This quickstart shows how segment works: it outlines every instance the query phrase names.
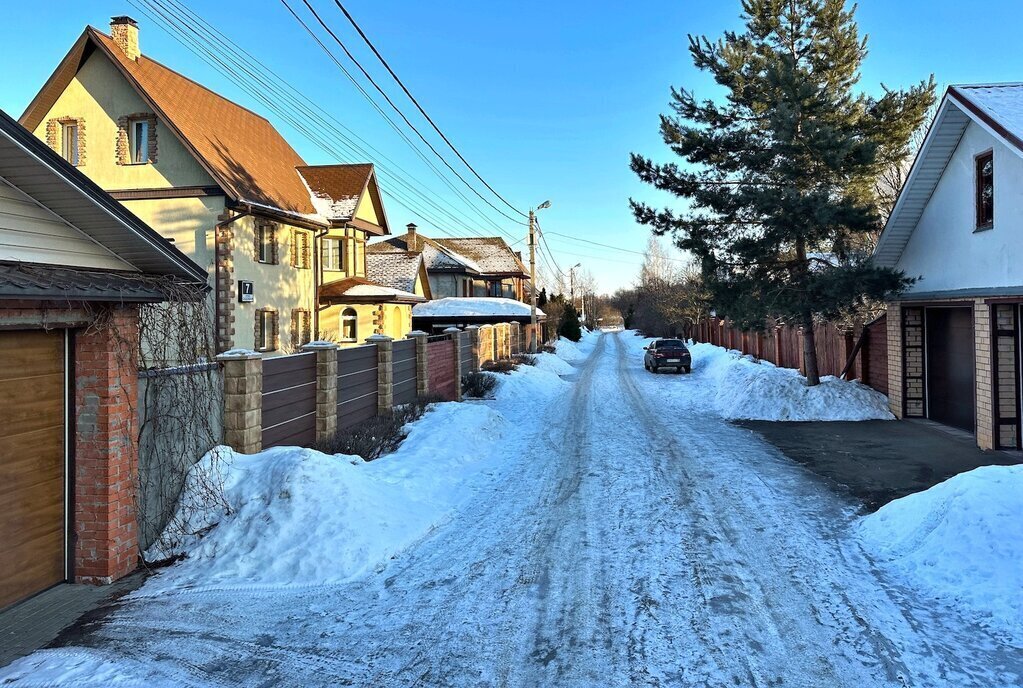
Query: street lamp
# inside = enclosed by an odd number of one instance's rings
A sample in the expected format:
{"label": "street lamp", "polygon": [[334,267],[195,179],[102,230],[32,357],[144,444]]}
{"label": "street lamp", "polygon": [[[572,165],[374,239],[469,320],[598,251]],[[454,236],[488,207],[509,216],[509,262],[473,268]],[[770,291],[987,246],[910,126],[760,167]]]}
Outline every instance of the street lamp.
{"label": "street lamp", "polygon": [[[535,254],[535,211],[530,208],[529,215],[529,230],[530,268],[531,312],[531,328],[529,348],[530,353],[537,353],[537,317],[536,313],[537,305],[537,300]],[[550,200],[546,200],[535,209],[540,210],[550,208],[551,204]]]}

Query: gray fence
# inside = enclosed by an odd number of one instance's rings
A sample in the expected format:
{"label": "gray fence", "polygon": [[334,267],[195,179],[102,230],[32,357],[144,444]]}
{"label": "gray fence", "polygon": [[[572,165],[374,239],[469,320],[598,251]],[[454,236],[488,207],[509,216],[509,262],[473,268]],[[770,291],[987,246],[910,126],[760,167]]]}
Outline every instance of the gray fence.
{"label": "gray fence", "polygon": [[268,359],[263,364],[262,421],[262,442],[264,447],[283,445],[309,446],[316,441],[316,357],[311,352]]}
{"label": "gray fence", "polygon": [[417,386],[416,343],[413,339],[397,340],[393,343],[392,374],[392,397],[394,405],[401,405],[415,402],[417,398]]}
{"label": "gray fence", "polygon": [[337,409],[337,429],[343,429],[368,420],[376,416],[378,412],[378,354],[376,345],[366,345],[338,350]]}

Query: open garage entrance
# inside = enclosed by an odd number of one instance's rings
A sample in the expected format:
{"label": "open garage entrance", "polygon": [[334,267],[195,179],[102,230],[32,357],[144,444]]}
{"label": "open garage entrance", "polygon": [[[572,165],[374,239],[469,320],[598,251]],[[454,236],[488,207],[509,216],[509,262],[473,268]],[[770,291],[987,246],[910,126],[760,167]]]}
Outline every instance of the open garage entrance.
{"label": "open garage entrance", "polygon": [[973,309],[969,307],[938,307],[925,310],[927,416],[932,420],[971,432],[975,432],[975,350]]}

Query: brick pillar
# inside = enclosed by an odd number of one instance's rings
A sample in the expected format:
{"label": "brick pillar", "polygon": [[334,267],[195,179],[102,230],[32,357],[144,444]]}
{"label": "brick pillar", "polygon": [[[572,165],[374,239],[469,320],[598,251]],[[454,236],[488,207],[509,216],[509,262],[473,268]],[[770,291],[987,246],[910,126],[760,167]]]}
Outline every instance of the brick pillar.
{"label": "brick pillar", "polygon": [[74,523],[74,578],[76,582],[100,584],[109,583],[133,571],[138,563],[138,540],[135,504],[138,464],[137,431],[135,413],[138,398],[137,341],[138,313],[135,307],[115,307],[110,312],[110,318],[100,327],[79,332],[75,339],[75,400]]}
{"label": "brick pillar", "polygon": [[390,413],[393,408],[393,339],[385,335],[374,335],[366,339],[368,343],[376,345],[378,358],[378,415],[384,415]]}
{"label": "brick pillar", "polygon": [[262,356],[259,352],[241,350],[236,353],[227,353],[219,355],[216,359],[223,364],[224,384],[224,442],[235,451],[246,454],[256,453],[262,450]]}
{"label": "brick pillar", "polygon": [[473,325],[467,327],[466,330],[470,339],[472,353],[471,368],[471,372],[479,372],[481,364],[480,358],[481,354],[479,327]]}
{"label": "brick pillar", "polygon": [[337,430],[338,368],[338,345],[332,342],[320,341],[314,341],[302,346],[303,351],[316,353],[316,443],[324,443],[334,438]]}
{"label": "brick pillar", "polygon": [[976,444],[983,449],[995,449],[994,411],[993,404],[993,359],[991,306],[982,299],[975,299],[973,306],[974,318],[976,393]]}
{"label": "brick pillar", "polygon": [[889,409],[898,418],[903,418],[904,414],[903,403],[903,390],[904,386],[903,365],[902,318],[902,308],[900,303],[888,303],[886,320],[887,364]]}
{"label": "brick pillar", "polygon": [[454,350],[453,354],[455,370],[455,401],[462,401],[462,388],[461,381],[462,359],[462,351],[463,337],[469,336],[455,327],[451,327],[444,330],[445,334],[449,335],[454,344],[453,348]]}
{"label": "brick pillar", "polygon": [[428,336],[426,332],[415,330],[407,336],[414,339],[416,344],[416,369],[417,379],[416,383],[417,395],[421,400],[429,394],[428,362],[427,349]]}

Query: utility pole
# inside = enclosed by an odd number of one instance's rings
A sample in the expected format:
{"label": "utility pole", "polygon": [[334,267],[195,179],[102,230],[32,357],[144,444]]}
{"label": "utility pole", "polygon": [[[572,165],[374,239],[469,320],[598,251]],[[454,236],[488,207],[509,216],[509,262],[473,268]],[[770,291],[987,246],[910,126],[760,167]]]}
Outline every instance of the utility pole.
{"label": "utility pole", "polygon": [[529,347],[529,353],[537,353],[537,288],[535,258],[535,214],[532,208],[529,211],[528,237],[530,261],[531,316],[530,321],[531,325]]}
{"label": "utility pole", "polygon": [[[536,240],[535,242],[536,224],[535,213],[532,207],[529,211],[528,239],[530,256],[531,302],[531,332],[529,346],[529,352],[534,353],[538,352],[537,339],[537,287],[535,257]],[[541,210],[551,207],[551,202],[547,200],[540,204],[535,210]]]}

